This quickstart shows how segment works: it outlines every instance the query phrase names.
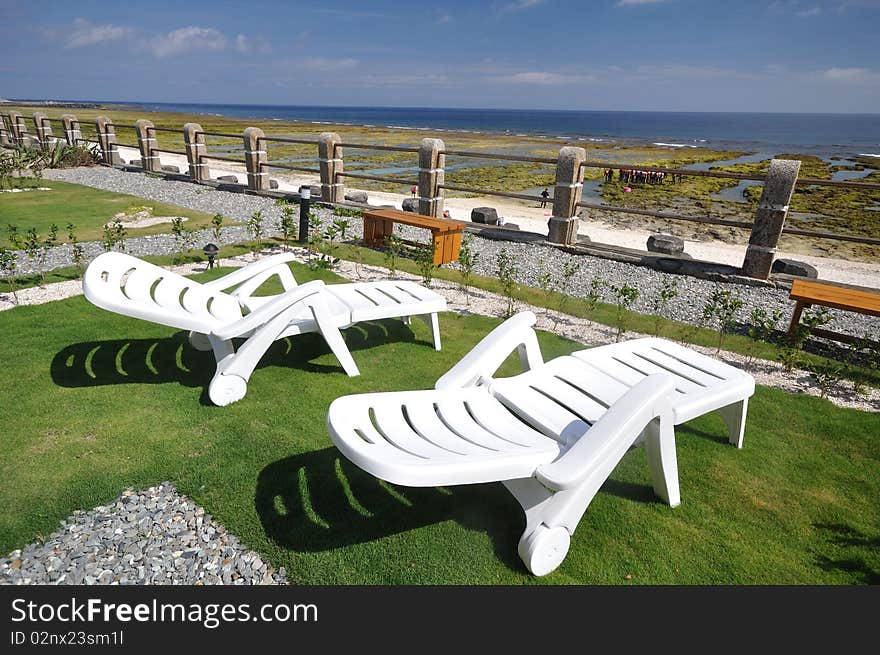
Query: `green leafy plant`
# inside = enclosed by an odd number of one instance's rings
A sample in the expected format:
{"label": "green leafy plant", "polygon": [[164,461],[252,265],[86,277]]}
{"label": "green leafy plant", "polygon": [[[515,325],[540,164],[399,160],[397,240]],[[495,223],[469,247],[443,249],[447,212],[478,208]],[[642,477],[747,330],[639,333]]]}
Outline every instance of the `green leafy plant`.
{"label": "green leafy plant", "polygon": [[460,275],[459,288],[464,292],[466,300],[466,305],[470,305],[470,286],[472,278],[473,270],[479,258],[479,254],[473,249],[473,235],[467,233],[463,238],[460,247],[458,260]]}
{"label": "green leafy plant", "polygon": [[678,280],[674,278],[664,277],[661,283],[661,286],[656,296],[654,296],[652,304],[652,310],[654,317],[654,335],[659,337],[669,303],[673,299],[679,295],[678,284]]}
{"label": "green leafy plant", "polygon": [[53,223],[50,226],[48,234],[40,246],[39,259],[39,268],[42,284],[45,284],[45,264],[47,256],[51,249],[58,245],[58,233],[59,227]]}
{"label": "green leafy plant", "polygon": [[810,365],[808,368],[810,375],[816,385],[819,389],[821,398],[826,398],[831,389],[840,382],[844,373],[844,366],[837,363],[817,365]]}
{"label": "green leafy plant", "polygon": [[544,311],[545,316],[549,311],[549,306],[553,289],[553,277],[551,272],[545,268],[545,261],[539,258],[538,263],[539,271],[536,277],[536,281],[543,294],[545,304]]}
{"label": "green leafy plant", "polygon": [[416,263],[424,285],[430,288],[436,268],[434,261],[436,244],[432,241],[426,244],[415,247],[412,252],[412,258]]}
{"label": "green leafy plant", "polygon": [[554,331],[558,325],[560,315],[565,313],[571,298],[571,285],[574,278],[581,269],[581,264],[571,259],[564,262],[560,276],[554,283],[555,286],[560,295],[558,306],[558,314],[554,316]]}
{"label": "green leafy plant", "polygon": [[285,203],[281,205],[282,215],[279,224],[285,249],[289,250],[291,241],[297,237],[297,226],[294,214],[294,207],[289,203]]}
{"label": "green leafy plant", "polygon": [[256,210],[246,222],[246,227],[253,241],[255,241],[254,250],[258,257],[261,246],[259,242],[264,237],[263,225],[263,216],[261,210]]}
{"label": "green leafy plant", "polygon": [[224,220],[224,216],[220,213],[215,213],[211,220],[211,226],[212,236],[218,248],[222,246],[222,229]]}
{"label": "green leafy plant", "polygon": [[72,259],[74,264],[80,272],[81,275],[84,271],[84,248],[78,241],[75,230],[75,225],[72,223],[68,223],[66,227],[68,238],[68,242],[70,246]]}
{"label": "green leafy plant", "polygon": [[0,271],[2,271],[10,286],[12,292],[14,304],[18,304],[16,284],[15,283],[15,276],[17,269],[17,258],[15,252],[5,248],[0,249]]}
{"label": "green leafy plant", "polygon": [[21,236],[18,231],[17,225],[7,224],[6,228],[8,241],[12,247],[12,248],[17,250],[23,248],[23,240]]}
{"label": "green leafy plant", "polygon": [[627,330],[628,324],[628,313],[629,309],[639,296],[639,292],[637,288],[633,287],[626,283],[619,286],[613,285],[610,287],[614,295],[616,310],[615,318],[616,334],[616,340],[618,343]]}
{"label": "green leafy plant", "polygon": [[502,315],[504,319],[509,318],[515,314],[516,308],[515,294],[517,287],[517,280],[518,270],[513,257],[504,248],[496,254],[496,276],[501,284],[502,292],[506,302]]}
{"label": "green leafy plant", "polygon": [[777,309],[771,314],[761,307],[757,307],[752,310],[749,318],[750,324],[748,330],[748,335],[751,340],[747,362],[748,366],[752,363],[756,355],[756,350],[759,345],[763,343],[770,343],[779,323],[783,315],[782,309]]}
{"label": "green leafy plant", "polygon": [[397,274],[397,259],[400,257],[404,247],[404,241],[395,234],[387,235],[385,242],[386,248],[384,255],[384,261],[385,265],[389,270],[390,277],[395,278]]}
{"label": "green leafy plant", "polygon": [[118,247],[119,251],[125,251],[125,246],[124,241],[127,235],[127,230],[122,224],[121,219],[117,218],[106,224],[103,229],[101,242],[105,250],[111,251]]}
{"label": "green leafy plant", "polygon": [[362,210],[343,207],[341,206],[335,206],[333,212],[336,216],[344,216],[349,217],[362,218],[363,214]]}
{"label": "green leafy plant", "polygon": [[735,325],[736,315],[743,305],[742,298],[737,294],[729,290],[716,288],[712,293],[703,310],[703,319],[709,324],[715,324],[718,334],[718,340],[715,353],[719,354],[722,347],[725,334],[731,331]]}

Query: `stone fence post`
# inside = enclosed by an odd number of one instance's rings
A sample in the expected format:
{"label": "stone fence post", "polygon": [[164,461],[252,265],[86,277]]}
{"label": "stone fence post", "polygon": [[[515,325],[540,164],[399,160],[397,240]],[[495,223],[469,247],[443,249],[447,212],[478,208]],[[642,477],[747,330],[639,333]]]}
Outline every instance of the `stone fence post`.
{"label": "stone fence post", "polygon": [[62,125],[67,143],[72,146],[78,146],[82,138],[81,132],[79,128],[79,123],[74,114],[65,114],[61,116]]}
{"label": "stone fence post", "polygon": [[210,179],[209,169],[207,163],[203,162],[202,157],[206,155],[207,151],[205,139],[201,125],[196,123],[187,123],[183,126],[185,146],[189,168],[189,174],[194,182],[202,182]]}
{"label": "stone fence post", "polygon": [[8,115],[4,113],[5,114],[0,114],[0,146],[13,146],[11,130],[9,126],[9,122]]}
{"label": "stone fence post", "polygon": [[419,195],[418,204],[420,214],[437,218],[442,217],[443,212],[444,200],[439,186],[445,183],[445,144],[443,140],[434,138],[423,138],[420,144],[418,156],[419,169],[418,186]]}
{"label": "stone fence post", "polygon": [[135,124],[143,170],[149,172],[161,172],[161,166],[160,157],[154,153],[154,149],[157,145],[153,122],[146,119],[138,119]]}
{"label": "stone fence post", "polygon": [[13,142],[18,145],[29,146],[31,145],[31,138],[27,131],[27,127],[24,118],[20,112],[14,111],[10,111],[8,115],[10,120]]}
{"label": "stone fence post", "polygon": [[37,138],[43,148],[48,149],[50,144],[49,140],[53,137],[51,124],[46,114],[42,112],[34,112],[33,117]]}
{"label": "stone fence post", "polygon": [[264,142],[265,133],[261,128],[249,127],[244,130],[244,145],[247,173],[248,188],[252,190],[268,190],[270,186],[268,172],[263,170],[265,164],[268,160]]}
{"label": "stone fence post", "polygon": [[320,172],[321,190],[321,201],[335,203],[344,201],[344,183],[339,181],[338,174],[343,172],[343,154],[340,145],[342,141],[339,133],[326,132],[319,134],[318,151],[318,156]]}
{"label": "stone fence post", "polygon": [[553,243],[566,244],[572,244],[577,242],[577,229],[579,220],[577,216],[577,204],[581,198],[583,186],[584,172],[582,164],[586,159],[586,153],[583,148],[566,146],[561,148],[558,156],[556,172],[556,182],[554,190],[552,214],[548,222],[548,240]]}
{"label": "stone fence post", "polygon": [[116,143],[115,128],[111,120],[104,115],[96,117],[96,132],[104,163],[111,166],[120,165],[121,162]]}
{"label": "stone fence post", "polygon": [[784,160],[772,159],[768,170],[764,187],[755,216],[754,223],[742,267],[742,275],[760,279],[767,279],[770,273],[779,239],[782,233],[801,164],[799,160]]}

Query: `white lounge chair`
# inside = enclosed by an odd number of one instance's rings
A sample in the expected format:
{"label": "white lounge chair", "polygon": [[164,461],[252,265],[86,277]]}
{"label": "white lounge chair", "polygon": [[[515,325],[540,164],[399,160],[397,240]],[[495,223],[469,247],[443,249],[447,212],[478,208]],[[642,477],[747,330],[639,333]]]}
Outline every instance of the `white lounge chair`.
{"label": "white lounge chair", "polygon": [[[199,350],[213,350],[218,367],[208,390],[212,402],[221,406],[240,400],[245,395],[249,378],[262,356],[276,339],[311,332],[320,332],[348,375],[357,376],[359,371],[339,331],[358,322],[385,318],[419,316],[431,329],[435,350],[441,349],[438,314],[447,308],[443,296],[413,282],[392,280],[374,282],[325,285],[321,280],[298,285],[287,263],[294,258],[289,253],[267,257],[211,282],[199,283],[124,253],[108,252],[95,258],[86,271],[83,281],[84,294],[93,304],[110,311],[176,328],[190,331],[190,343]],[[270,296],[252,296],[262,284],[276,274],[280,280],[285,292]],[[245,342],[235,351],[233,338],[245,338]],[[231,294],[223,291],[235,287]]]}
{"label": "white lounge chair", "polygon": [[[371,474],[394,484],[422,487],[501,481],[525,509],[526,526],[517,550],[530,571],[541,576],[559,567],[569,549],[570,537],[595,494],[630,447],[644,442],[654,490],[673,507],[680,503],[674,425],[713,410],[720,410],[729,428],[731,442],[741,447],[748,398],[754,392],[754,381],[747,373],[696,352],[661,339],[641,339],[581,351],[543,362],[534,330],[535,315],[524,311],[499,326],[437,382],[434,390],[362,394],[339,398],[330,405],[327,422],[332,441],[348,459]],[[515,348],[526,372],[510,378],[494,379],[494,373]]]}

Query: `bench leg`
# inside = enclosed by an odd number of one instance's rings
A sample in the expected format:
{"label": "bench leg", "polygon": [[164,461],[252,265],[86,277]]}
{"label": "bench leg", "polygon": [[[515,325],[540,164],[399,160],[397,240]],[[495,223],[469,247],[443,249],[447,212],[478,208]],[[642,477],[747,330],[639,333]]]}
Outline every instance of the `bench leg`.
{"label": "bench leg", "polygon": [[738,448],[742,449],[748,404],[748,398],[744,400],[727,406],[718,410],[728,429],[728,434],[729,442]]}
{"label": "bench leg", "polygon": [[788,333],[789,337],[792,338],[795,336],[801,317],[804,307],[804,303],[801,301],[797,301],[792,317]]}

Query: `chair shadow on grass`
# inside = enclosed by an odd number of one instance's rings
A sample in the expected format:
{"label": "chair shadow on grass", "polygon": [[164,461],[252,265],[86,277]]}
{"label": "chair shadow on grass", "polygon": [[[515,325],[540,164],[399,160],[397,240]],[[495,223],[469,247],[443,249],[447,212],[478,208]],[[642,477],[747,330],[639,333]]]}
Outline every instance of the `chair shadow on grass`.
{"label": "chair shadow on grass", "polygon": [[[255,507],[266,534],[282,547],[302,552],[326,551],[375,540],[450,520],[455,521],[467,529],[488,534],[497,558],[512,570],[526,571],[517,553],[517,545],[525,524],[524,514],[518,503],[501,483],[493,483],[419,488],[394,485],[380,480],[358,468],[332,447],[279,460],[265,467],[258,476],[255,499]],[[659,502],[649,485],[607,480],[600,491],[638,502]]]}
{"label": "chair shadow on grass", "polygon": [[[84,387],[127,384],[159,384],[175,382],[190,387],[205,387],[201,402],[208,403],[207,388],[215,372],[214,353],[198,351],[189,345],[187,332],[179,332],[169,337],[150,339],[119,339],[83,342],[66,346],[54,356],[50,368],[51,376],[56,385],[67,387]],[[338,362],[333,365],[317,364],[314,360],[331,352],[321,334],[309,333],[275,341],[256,367],[283,366],[310,372],[343,372]],[[387,320],[360,323],[342,332],[349,350],[354,352],[393,342],[413,342],[417,340],[410,327],[398,320]],[[236,340],[237,347],[243,342]]]}
{"label": "chair shadow on grass", "polygon": [[[830,524],[814,523],[813,526],[821,536],[824,542],[833,548],[846,551],[844,556],[831,557],[822,553],[816,553],[816,561],[819,567],[826,571],[843,571],[856,576],[861,584],[875,585],[880,584],[880,571],[864,557],[866,551],[876,551],[880,544],[880,536],[871,537],[846,524]],[[855,553],[852,549],[858,549]]]}

